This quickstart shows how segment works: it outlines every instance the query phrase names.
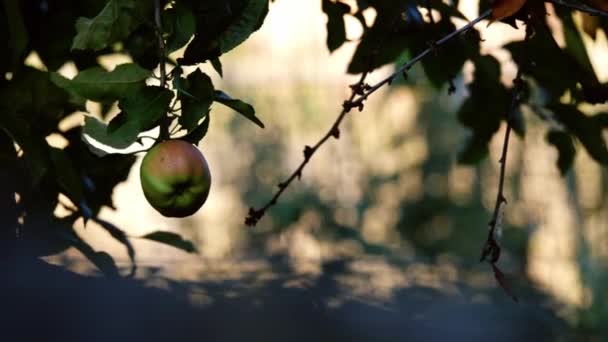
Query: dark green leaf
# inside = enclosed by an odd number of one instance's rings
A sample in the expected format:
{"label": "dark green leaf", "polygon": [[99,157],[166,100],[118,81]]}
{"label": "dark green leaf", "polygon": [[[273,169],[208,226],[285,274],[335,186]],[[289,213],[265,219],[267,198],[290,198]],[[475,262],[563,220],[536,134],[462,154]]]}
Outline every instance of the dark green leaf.
{"label": "dark green leaf", "polygon": [[177,2],[174,7],[169,9],[164,12],[167,16],[171,24],[171,33],[167,39],[166,52],[170,53],[179,49],[188,43],[194,34],[196,29],[196,23],[194,15],[190,9]]}
{"label": "dark green leaf", "polygon": [[135,142],[140,130],[132,125],[125,125],[118,129],[112,132],[108,132],[108,128],[106,124],[91,116],[85,116],[85,121],[83,129],[83,139],[89,148],[91,152],[100,157],[109,153],[90,144],[87,139],[88,137],[104,145],[117,149],[125,149]]}
{"label": "dark green leaf", "polygon": [[253,122],[260,127],[264,129],[264,124],[255,114],[254,107],[240,100],[231,98],[229,95],[221,91],[216,91],[214,101],[218,102],[225,105],[241,114],[245,117]]}
{"label": "dark green leaf", "polygon": [[96,67],[82,71],[69,82],[63,80],[56,84],[72,94],[73,93],[77,94],[85,98],[96,101],[110,101],[126,97],[145,85],[145,80],[150,76],[151,72],[133,63],[118,65],[111,73],[100,67]]}
{"label": "dark green leaf", "polygon": [[473,165],[478,163],[482,160],[489,154],[488,145],[489,140],[486,138],[473,134],[466,139],[462,148],[458,154],[458,162],[462,164]]}
{"label": "dark green leaf", "polygon": [[218,40],[221,52],[225,53],[231,50],[243,42],[254,32],[260,28],[268,12],[268,0],[248,0],[246,5],[238,17],[233,18],[230,25],[223,31]]}
{"label": "dark green leaf", "polygon": [[112,132],[126,126],[131,126],[135,127],[139,130],[138,134],[142,131],[152,129],[158,121],[160,119],[168,113],[170,103],[173,97],[173,93],[169,90],[165,88],[157,86],[147,86],[139,89],[131,95],[125,97],[119,102],[119,106],[122,111],[124,121],[114,125],[111,122],[109,127]]}
{"label": "dark green leaf", "polygon": [[207,134],[210,122],[210,119],[211,113],[207,114],[203,122],[196,127],[196,128],[189,132],[182,138],[181,139],[189,142],[196,145],[203,139],[206,134]]}
{"label": "dark green leaf", "polygon": [[223,71],[221,62],[218,56],[217,58],[213,58],[210,60],[211,64],[214,69],[220,76],[221,77],[223,77]]}
{"label": "dark green leaf", "polygon": [[562,175],[565,175],[571,167],[573,163],[576,151],[572,137],[567,133],[562,131],[554,130],[550,130],[547,134],[545,139],[549,143],[555,147],[558,151],[558,158],[556,163]]}
{"label": "dark green leaf", "polygon": [[8,42],[9,50],[2,52],[9,54],[9,62],[11,63],[11,67],[15,67],[21,59],[28,42],[28,37],[22,14],[19,5],[20,1],[16,0],[4,0],[3,2],[8,28]]}
{"label": "dark green leaf", "polygon": [[70,87],[70,80],[55,72],[51,72],[50,75],[50,80],[57,86],[65,90],[68,94],[70,103],[74,104],[78,109],[85,109],[86,102],[86,98],[85,98],[80,95]]}
{"label": "dark green leaf", "polygon": [[180,126],[189,131],[197,127],[200,120],[208,114],[214,98],[214,88],[211,80],[208,75],[200,71],[200,69],[196,69],[195,71],[188,75],[187,79],[180,79],[181,94],[179,96],[181,103],[181,115],[179,119]]}
{"label": "dark green leaf", "polygon": [[73,163],[63,150],[55,148],[50,148],[50,157],[54,170],[56,179],[63,192],[69,197],[72,202],[78,206],[86,206],[85,202],[83,185],[82,182],[82,178],[76,170]]}
{"label": "dark green leaf", "polygon": [[563,124],[569,132],[576,136],[585,148],[591,157],[600,163],[608,166],[608,151],[603,137],[602,126],[598,124],[597,120],[592,117],[586,115],[579,111],[576,106],[561,104],[551,104],[546,107],[552,110],[557,120]]}
{"label": "dark green leaf", "polygon": [[521,55],[524,50],[528,59],[538,66],[525,69],[525,74],[532,76],[548,93],[553,99],[558,100],[568,89],[574,96],[577,92],[577,83],[582,80],[584,74],[583,70],[578,64],[575,59],[565,53],[559,46],[546,26],[542,25],[538,25],[535,29],[535,33],[527,44],[520,42],[510,43],[504,46],[516,58]]}
{"label": "dark green leaf", "polygon": [[33,134],[32,123],[26,121],[14,111],[7,111],[0,115],[0,127],[13,141],[17,142],[23,151],[26,164],[30,178],[31,186],[35,188],[49,169],[48,146],[43,136]]}
{"label": "dark green leaf", "polygon": [[566,53],[571,54],[578,63],[578,64],[588,72],[593,73],[593,67],[590,61],[585,45],[573,19],[573,12],[570,10],[560,6],[556,7],[556,12],[561,19],[566,45]]}
{"label": "dark green leaf", "polygon": [[330,0],[322,0],[322,10],[327,16],[327,37],[326,42],[328,49],[332,52],[341,46],[346,40],[346,32],[345,28],[344,15],[350,12],[350,6],[340,2],[334,2]]}
{"label": "dark green leaf", "polygon": [[158,42],[156,32],[153,27],[147,25],[143,25],[131,33],[125,42],[125,50],[132,58],[135,63],[146,69],[152,70],[156,68],[160,60],[158,52]]}
{"label": "dark green leaf", "polygon": [[70,143],[64,150],[75,163],[83,183],[88,204],[92,211],[92,216],[97,216],[102,206],[106,206],[115,210],[113,203],[113,189],[120,183],[126,180],[136,157],[131,154],[113,154],[99,157],[91,152],[86,143],[82,141],[82,133],[80,127],[76,127],[63,134]]}
{"label": "dark green leaf", "polygon": [[147,239],[161,243],[180,249],[189,253],[197,253],[197,249],[195,245],[191,241],[185,240],[178,234],[172,232],[164,231],[156,231],[140,237],[143,239]]}
{"label": "dark green leaf", "polygon": [[137,15],[137,10],[138,2],[134,0],[109,0],[106,5],[98,15],[93,18],[86,18],[82,17],[77,20],[76,25],[77,34],[73,41],[72,49],[89,50],[100,50],[117,41],[125,38],[141,23]]}

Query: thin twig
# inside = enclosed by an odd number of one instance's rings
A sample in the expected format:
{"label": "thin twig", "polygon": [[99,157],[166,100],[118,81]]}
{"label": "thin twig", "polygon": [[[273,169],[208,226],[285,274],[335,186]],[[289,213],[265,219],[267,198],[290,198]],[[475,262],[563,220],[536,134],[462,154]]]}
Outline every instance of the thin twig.
{"label": "thin twig", "polygon": [[563,0],[547,0],[548,2],[573,9],[586,13],[593,16],[597,16],[608,17],[608,12],[580,3],[573,3],[569,1]]}
{"label": "thin twig", "polygon": [[300,178],[303,170],[317,150],[331,137],[339,138],[339,127],[348,112],[353,108],[363,109],[363,102],[372,94],[384,85],[388,84],[396,77],[412,67],[412,66],[438,47],[455,37],[471,29],[478,23],[491,15],[491,10],[488,10],[480,16],[461,28],[447,35],[436,42],[431,46],[397,69],[394,73],[372,86],[366,85],[365,80],[369,73],[369,71],[364,72],[358,82],[351,86],[352,92],[349,98],[343,103],[342,110],[330,128],[322,138],[313,146],[305,146],[304,151],[304,159],[289,177],[278,185],[279,189],[275,194],[264,206],[259,209],[251,207],[245,221],[246,225],[253,226],[262,218],[268,208],[276,204],[279,198],[287,188],[296,178]]}
{"label": "thin twig", "polygon": [[[500,166],[499,183],[495,206],[490,222],[488,224],[489,227],[487,239],[482,250],[480,261],[489,261],[493,266],[499,259],[501,250],[496,238],[496,231],[498,227],[502,225],[502,212],[507,202],[504,193],[504,188],[507,158],[508,153],[509,139],[512,128],[513,115],[520,103],[521,99],[521,93],[524,82],[522,78],[524,69],[527,63],[526,47],[524,44],[524,48],[518,62],[519,67],[514,81],[512,98],[510,106],[507,113],[506,127],[501,155],[499,162]],[[529,18],[526,24],[525,42],[528,42],[533,34],[533,29]]]}
{"label": "thin twig", "polygon": [[[267,209],[276,204],[278,199],[287,188],[296,178],[300,178],[303,170],[317,150],[332,136],[338,139],[339,135],[339,126],[342,121],[350,110],[347,106],[343,106],[343,108],[336,120],[327,132],[315,145],[311,147],[307,145],[304,149],[304,159],[295,171],[284,181],[278,184],[279,189],[272,198],[262,208],[258,209],[251,208],[245,221],[245,225],[254,226],[257,222],[264,214]],[[354,99],[357,94],[357,90],[354,88],[361,88],[369,72],[367,71],[362,74],[358,82],[352,86],[352,92],[349,98],[345,103],[350,102]]]}
{"label": "thin twig", "polygon": [[[155,18],[159,55],[160,83],[161,87],[166,87],[167,75],[165,67],[165,44],[163,36],[163,32],[161,16],[162,9],[161,6],[161,0],[155,0]],[[164,140],[169,138],[169,127],[170,121],[168,117],[163,117],[165,118],[161,119],[160,128],[159,140]]]}

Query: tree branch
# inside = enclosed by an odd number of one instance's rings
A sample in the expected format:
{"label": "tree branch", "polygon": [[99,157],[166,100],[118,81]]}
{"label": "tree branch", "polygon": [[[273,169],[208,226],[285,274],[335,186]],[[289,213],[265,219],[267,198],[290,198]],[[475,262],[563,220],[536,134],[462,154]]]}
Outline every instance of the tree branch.
{"label": "tree branch", "polygon": [[[524,69],[527,65],[527,60],[526,45],[524,45],[518,64],[518,68],[516,76],[514,80],[512,98],[507,114],[507,124],[505,132],[501,156],[499,160],[500,166],[499,182],[497,195],[494,210],[489,224],[488,236],[482,250],[480,261],[482,262],[487,260],[491,265],[496,279],[499,284],[512,299],[517,302],[518,300],[512,291],[505,277],[496,264],[500,257],[501,249],[496,237],[497,232],[502,226],[504,208],[507,203],[504,193],[504,189],[509,140],[512,127],[513,114],[517,109],[521,102],[521,95],[524,82],[522,78]],[[532,20],[529,16],[526,21],[525,43],[529,41],[533,34]]]}
{"label": "tree branch", "polygon": [[[167,75],[165,65],[165,52],[166,54],[165,43],[163,37],[163,32],[161,16],[162,9],[161,4],[161,0],[154,0],[155,10],[155,20],[159,54],[160,83],[161,87],[166,87]],[[170,120],[166,115],[162,120],[161,118],[159,140],[165,140],[169,138],[169,130]]]}
{"label": "tree branch", "polygon": [[597,16],[608,17],[608,12],[594,8],[585,4],[577,3],[572,3],[568,1],[564,0],[545,0],[557,5],[563,6],[583,12],[593,16]]}
{"label": "tree branch", "polygon": [[275,194],[264,206],[259,209],[251,207],[245,220],[245,224],[251,226],[255,226],[269,208],[277,203],[278,199],[294,180],[301,177],[303,170],[317,150],[331,137],[339,138],[339,127],[346,115],[351,109],[356,107],[361,111],[364,106],[363,102],[372,94],[385,85],[390,83],[394,78],[403,73],[430,53],[451,39],[471,29],[478,23],[491,15],[491,10],[488,10],[480,16],[461,28],[445,36],[439,40],[408,62],[404,64],[389,76],[377,83],[371,86],[366,84],[365,80],[369,73],[369,70],[362,74],[358,82],[350,87],[352,91],[350,97],[343,103],[342,110],[330,128],[322,138],[313,146],[305,146],[304,151],[304,159],[300,164],[287,179],[278,185],[279,189]]}

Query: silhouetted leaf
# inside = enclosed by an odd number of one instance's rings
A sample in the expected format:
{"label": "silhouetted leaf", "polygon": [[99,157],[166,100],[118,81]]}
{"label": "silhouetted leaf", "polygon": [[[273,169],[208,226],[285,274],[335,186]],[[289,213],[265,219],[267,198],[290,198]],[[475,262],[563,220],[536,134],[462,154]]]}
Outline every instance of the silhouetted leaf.
{"label": "silhouetted leaf", "polygon": [[326,43],[330,52],[332,52],[341,46],[346,40],[346,32],[345,28],[344,15],[350,12],[350,6],[339,1],[335,2],[328,0],[322,0],[322,10],[327,16],[327,36]]}
{"label": "silhouetted leaf", "polygon": [[119,103],[119,107],[122,111],[121,115],[124,117],[124,121],[113,125],[114,120],[110,122],[109,129],[111,132],[127,125],[137,127],[139,132],[153,128],[156,123],[168,112],[170,103],[173,97],[173,93],[169,90],[165,88],[157,86],[146,86],[123,98]]}
{"label": "silhouetted leaf", "polygon": [[112,257],[108,253],[101,251],[100,252],[96,251],[85,241],[72,231],[67,232],[62,232],[62,236],[67,240],[90,261],[107,277],[119,277],[120,275],[117,267]]}
{"label": "silhouetted leaf", "polygon": [[8,42],[9,49],[3,53],[9,54],[8,59],[11,68],[17,66],[19,61],[23,54],[28,43],[28,36],[24,21],[19,5],[20,1],[18,0],[6,0],[3,2],[6,13],[6,17],[8,29]]}
{"label": "silhouetted leaf", "polygon": [[145,80],[150,76],[151,72],[133,63],[119,65],[113,70],[109,72],[100,67],[96,67],[82,71],[69,82],[62,80],[56,84],[70,93],[74,93],[91,100],[98,101],[106,101],[119,99],[134,93],[138,89],[145,86]]}
{"label": "silhouetted leaf", "polygon": [[85,120],[83,128],[83,139],[90,151],[100,157],[101,157],[109,153],[104,150],[102,150],[90,144],[86,138],[87,136],[100,143],[117,149],[125,149],[135,142],[139,131],[137,127],[127,125],[108,133],[108,126],[99,120],[91,116],[85,115]]}
{"label": "silhouetted leaf", "polygon": [[546,107],[551,109],[558,121],[562,123],[570,133],[576,136],[583,145],[591,157],[600,163],[608,165],[608,150],[603,136],[602,127],[595,119],[584,114],[578,110],[576,106],[561,104],[551,104]]}
{"label": "silhouetted leaf", "polygon": [[196,145],[202,140],[207,133],[209,127],[211,114],[209,113],[208,113],[202,123],[199,124],[196,128],[189,132],[183,137],[181,139],[189,142]]}
{"label": "silhouetted leaf", "polygon": [[180,249],[189,253],[197,253],[196,247],[191,241],[185,240],[178,234],[176,233],[165,231],[156,231],[140,237],[143,239],[147,239],[161,243]]}
{"label": "silhouetted leaf", "polygon": [[212,58],[210,61],[212,66],[216,72],[221,76],[219,77],[223,77],[223,70],[221,62],[218,56],[217,58]]}
{"label": "silhouetted leaf", "polygon": [[192,11],[181,3],[177,2],[173,7],[163,12],[166,16],[169,29],[167,29],[170,33],[167,39],[166,48],[167,54],[177,50],[187,44],[194,34],[196,30],[196,21]]}
{"label": "silhouetted leaf", "polygon": [[208,75],[200,71],[200,69],[197,69],[189,75],[186,79],[180,78],[180,94],[178,95],[181,103],[181,115],[179,118],[180,125],[186,130],[190,131],[197,127],[200,120],[208,114],[214,98],[214,87],[212,82]]}
{"label": "silhouetted leaf", "polygon": [[86,18],[82,17],[77,20],[76,25],[77,34],[73,41],[72,49],[88,50],[100,50],[108,46],[114,42],[125,38],[141,23],[137,14],[137,6],[147,2],[140,2],[133,0],[109,0],[106,5],[98,15],[93,18]]}
{"label": "silhouetted leaf", "polygon": [[[52,163],[54,170],[56,180],[63,191],[70,199],[74,204],[80,207],[86,207],[83,185],[80,176],[76,170],[73,163],[63,150],[55,148],[50,148],[49,150]],[[88,208],[84,208],[85,212]]]}
{"label": "silhouetted leaf", "polygon": [[242,12],[237,16],[232,18],[230,25],[222,32],[218,39],[221,52],[225,53],[231,50],[243,42],[254,32],[260,28],[268,12],[268,0],[247,0],[247,3]]}
{"label": "silhouetted leaf", "polygon": [[229,95],[221,91],[216,91],[215,94],[214,101],[222,104],[236,111],[260,127],[264,129],[264,124],[255,114],[254,107],[240,100],[231,98]]}
{"label": "silhouetted leaf", "polygon": [[23,151],[30,182],[32,187],[36,187],[48,170],[50,161],[48,154],[48,146],[43,136],[33,133],[32,126],[34,124],[25,120],[14,111],[7,110],[0,115],[0,127],[13,141],[17,142]]}
{"label": "silhouetted leaf", "polygon": [[50,75],[50,79],[54,84],[63,89],[68,93],[69,97],[69,101],[80,109],[85,109],[86,102],[86,98],[78,94],[75,90],[70,87],[71,80],[64,77],[58,73],[54,72],[49,74]]}
{"label": "silhouetted leaf", "polygon": [[131,262],[131,269],[130,274],[132,275],[136,272],[135,250],[128,237],[126,233],[122,230],[110,222],[99,218],[94,216],[93,220],[97,223],[111,235],[115,239],[119,242],[124,245],[127,250],[128,255]]}
{"label": "silhouetted leaf", "polygon": [[576,151],[575,149],[573,140],[570,135],[565,132],[556,130],[550,130],[547,134],[545,139],[549,143],[555,147],[558,151],[558,158],[556,163],[562,175],[565,175],[571,167],[573,163]]}
{"label": "silhouetted leaf", "polygon": [[458,153],[458,162],[462,164],[471,165],[477,164],[486,157],[489,153],[488,145],[489,141],[486,137],[481,137],[473,133],[467,137],[462,148]]}

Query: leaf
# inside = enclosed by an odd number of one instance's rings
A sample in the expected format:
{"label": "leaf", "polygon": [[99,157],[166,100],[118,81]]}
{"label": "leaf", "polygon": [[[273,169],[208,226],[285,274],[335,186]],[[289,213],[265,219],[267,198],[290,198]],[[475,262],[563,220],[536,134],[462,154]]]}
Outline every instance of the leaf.
{"label": "leaf", "polygon": [[189,253],[198,253],[195,245],[191,241],[185,240],[178,234],[172,232],[164,231],[156,231],[140,237],[140,238],[155,241],[161,243],[180,249]]}
{"label": "leaf", "polygon": [[264,124],[255,114],[255,110],[251,105],[244,102],[240,100],[231,98],[229,95],[221,91],[216,91],[214,101],[222,104],[236,111],[260,127],[264,129]]}
{"label": "leaf", "polygon": [[77,34],[74,38],[71,49],[74,50],[100,50],[115,42],[125,38],[141,23],[137,15],[137,10],[138,2],[135,0],[109,0],[106,5],[97,16],[90,18],[81,17],[77,20],[76,25]]}
{"label": "leaf", "polygon": [[[438,47],[436,53],[432,53],[422,60],[422,65],[426,75],[429,80],[435,88],[439,89],[447,82],[457,77],[463,67],[466,60],[474,58],[479,55],[479,46],[480,38],[477,30],[473,29],[466,34],[455,38]],[[417,35],[415,42],[410,48],[412,55],[416,55],[420,53],[428,47],[428,42],[436,40],[456,30],[455,24],[448,20],[442,20],[435,24],[429,24],[423,34]]]}
{"label": "leaf", "polygon": [[31,124],[13,111],[9,110],[0,115],[0,127],[11,139],[19,144],[24,153],[24,157],[28,171],[32,188],[36,187],[48,171],[49,167],[48,145],[43,137],[32,133]]}
{"label": "leaf", "polygon": [[4,0],[3,2],[8,28],[8,42],[9,49],[5,53],[9,54],[10,67],[16,67],[21,59],[28,43],[28,36],[21,11],[19,7],[20,1],[16,0]]}
{"label": "leaf", "polygon": [[139,132],[153,128],[160,119],[167,114],[173,94],[170,90],[159,86],[147,86],[137,90],[136,92],[129,96],[125,97],[119,102],[119,106],[125,119],[124,121],[114,125],[110,123],[110,130],[113,131],[126,125],[130,125],[137,128]]}
{"label": "leaf", "polygon": [[219,77],[223,77],[223,70],[221,62],[218,56],[217,58],[212,58],[210,61],[212,66],[216,72],[221,76]]}
{"label": "leaf", "polygon": [[578,63],[582,67],[589,73],[594,74],[594,70],[589,58],[585,45],[573,19],[573,13],[569,10],[558,6],[555,11],[561,19],[563,28],[566,45],[565,51],[573,57]]}
{"label": "leaf", "polygon": [[51,147],[49,151],[52,164],[57,182],[65,194],[69,197],[72,202],[80,207],[87,207],[85,202],[83,185],[81,180],[82,178],[78,173],[73,163],[63,150]]}
{"label": "leaf", "polygon": [[128,237],[126,233],[122,230],[110,222],[99,218],[94,216],[93,220],[97,223],[111,235],[115,239],[119,242],[124,245],[127,250],[128,255],[131,262],[131,266],[130,275],[134,275],[136,268],[135,254],[135,250]]}
{"label": "leaf", "polygon": [[346,32],[345,28],[344,15],[350,12],[350,6],[339,1],[333,2],[330,0],[322,0],[322,10],[327,16],[327,36],[326,43],[330,52],[334,51],[342,45],[346,40]]}
{"label": "leaf", "polygon": [[200,124],[194,129],[186,134],[181,140],[184,140],[196,145],[203,139],[206,134],[207,134],[210,122],[210,118],[211,114],[209,113],[208,113],[205,118],[203,122]]}
{"label": "leaf", "polygon": [[492,262],[492,267],[495,278],[497,281],[499,285],[505,292],[508,296],[512,298],[514,302],[518,302],[518,299],[514,293],[506,277],[500,269],[493,263]]}
{"label": "leaf", "polygon": [[85,109],[86,102],[86,98],[80,96],[77,92],[70,88],[70,84],[71,80],[64,77],[60,74],[56,72],[52,72],[49,76],[51,81],[57,86],[63,89],[68,93],[69,97],[69,101],[80,109]]}
{"label": "leaf", "polygon": [[458,153],[458,163],[468,165],[473,165],[478,163],[488,156],[489,152],[488,144],[490,139],[485,138],[473,133],[466,139],[462,148]]}
{"label": "leaf", "polygon": [[[85,123],[82,134],[104,145],[117,149],[124,149],[136,142],[140,133],[154,127],[158,122],[168,112],[170,102],[173,97],[173,93],[169,90],[158,86],[148,86],[139,89],[136,92],[120,101],[119,106],[122,110],[117,116],[112,119],[108,125],[90,116],[85,116]],[[108,152],[100,149],[90,144],[88,140],[84,139],[92,152],[99,156],[105,156]]]}
{"label": "leaf", "polygon": [[222,33],[218,38],[221,53],[226,53],[242,43],[254,32],[260,28],[268,12],[268,0],[248,0],[247,4],[239,16],[233,19],[231,23]]}
{"label": "leaf", "polygon": [[113,70],[109,72],[100,67],[96,67],[85,70],[81,72],[69,82],[62,80],[56,84],[72,94],[77,94],[82,97],[95,101],[105,102],[123,98],[133,93],[138,89],[145,86],[145,80],[150,76],[151,72],[133,63],[128,63],[119,65]]}
{"label": "leaf", "polygon": [[5,107],[16,112],[21,119],[30,123],[31,130],[30,134],[35,135],[45,136],[56,130],[59,121],[70,113],[74,108],[70,105],[68,93],[52,82],[50,78],[50,73],[42,71],[29,67],[24,67],[14,74],[14,78],[8,87],[0,87],[0,107]]}
{"label": "leaf", "polygon": [[166,48],[166,53],[168,54],[177,50],[187,44],[194,34],[196,30],[196,21],[192,11],[179,2],[177,2],[174,7],[169,9],[164,12],[171,22],[171,32],[167,39]]}
{"label": "leaf", "polygon": [[390,23],[400,20],[400,14],[389,12],[379,12],[378,17],[374,22],[373,26],[365,31],[352,57],[347,69],[347,72],[351,74],[357,74],[372,70],[386,64],[394,62],[408,47],[412,45],[415,34],[420,32],[406,21],[406,27],[402,31],[396,32]]}
{"label": "leaf", "polygon": [[85,120],[82,133],[83,135],[83,140],[91,152],[100,157],[104,156],[109,153],[90,144],[85,138],[88,137],[104,145],[106,145],[116,149],[125,149],[135,142],[137,135],[137,129],[130,126],[124,126],[120,129],[114,130],[113,132],[109,132],[106,124],[91,116],[85,115]]}
{"label": "leaf", "polygon": [[214,98],[214,88],[211,80],[208,75],[200,71],[200,69],[196,69],[195,71],[188,75],[187,79],[180,78],[180,85],[181,95],[179,96],[181,104],[181,115],[179,118],[179,124],[185,129],[189,131],[197,127],[200,120],[208,114]]}
{"label": "leaf", "polygon": [[602,127],[596,118],[588,116],[579,111],[574,105],[556,104],[551,104],[547,106],[554,114],[557,120],[563,124],[569,132],[576,136],[585,148],[591,157],[603,165],[608,165],[608,150],[603,136]]}
{"label": "leaf", "polygon": [[120,274],[116,265],[112,257],[107,253],[102,251],[98,252],[93,249],[89,244],[72,231],[68,232],[63,232],[62,236],[66,239],[90,261],[107,277],[119,277]]}
{"label": "leaf", "polygon": [[555,147],[558,151],[558,158],[556,162],[562,176],[566,174],[571,167],[573,163],[576,151],[575,149],[573,140],[569,134],[565,132],[556,130],[550,130],[547,134],[545,138],[547,142]]}
{"label": "leaf", "polygon": [[518,12],[525,4],[527,0],[495,0],[492,5],[492,9],[491,22],[498,21],[511,16]]}

